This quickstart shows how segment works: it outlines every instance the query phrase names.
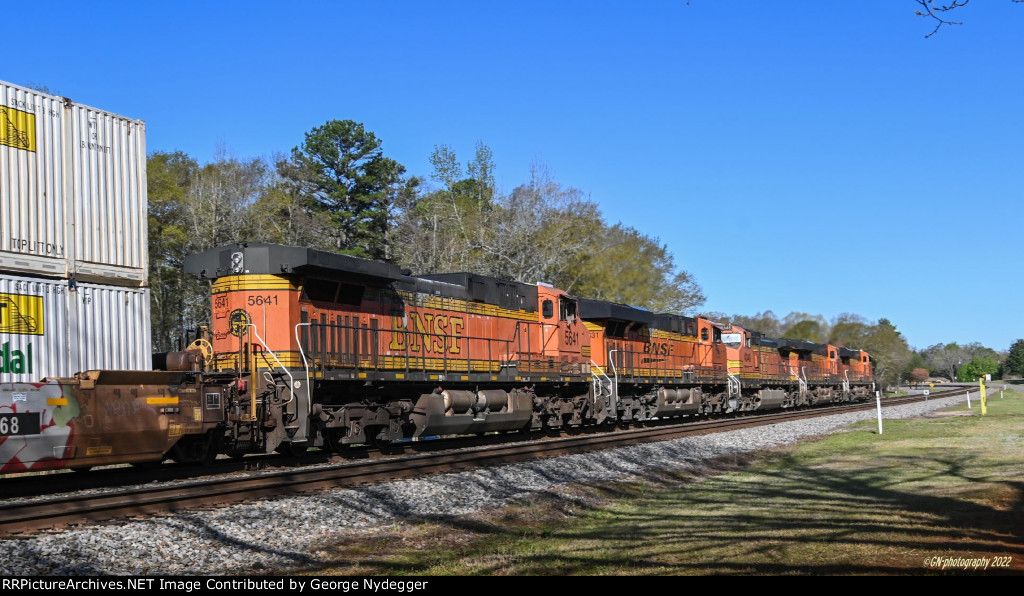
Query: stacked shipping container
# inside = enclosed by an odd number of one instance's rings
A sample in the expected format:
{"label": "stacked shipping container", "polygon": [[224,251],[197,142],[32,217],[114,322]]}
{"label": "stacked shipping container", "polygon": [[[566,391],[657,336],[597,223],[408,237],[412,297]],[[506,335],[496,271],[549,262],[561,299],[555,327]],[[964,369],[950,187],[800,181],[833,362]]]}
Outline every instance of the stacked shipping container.
{"label": "stacked shipping container", "polygon": [[77,104],[63,98],[0,82],[0,381],[35,381],[47,376],[66,376],[86,369],[149,369],[151,353],[147,267],[147,225],[145,123]]}

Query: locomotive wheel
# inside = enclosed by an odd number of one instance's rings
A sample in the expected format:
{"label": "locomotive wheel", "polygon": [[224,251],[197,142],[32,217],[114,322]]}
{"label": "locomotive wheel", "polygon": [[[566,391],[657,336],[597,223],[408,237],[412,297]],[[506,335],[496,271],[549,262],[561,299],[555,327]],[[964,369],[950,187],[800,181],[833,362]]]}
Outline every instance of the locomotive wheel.
{"label": "locomotive wheel", "polygon": [[210,433],[206,435],[196,436],[191,436],[184,438],[175,445],[171,452],[171,456],[174,461],[179,463],[205,466],[213,463],[217,455],[216,441],[213,434]]}
{"label": "locomotive wheel", "polygon": [[343,438],[348,435],[348,428],[332,428],[325,430],[323,434],[325,446],[329,447],[334,452],[340,454],[346,454],[352,445],[343,442]]}
{"label": "locomotive wheel", "polygon": [[282,442],[275,450],[276,452],[289,457],[301,457],[307,450],[308,446],[308,442]]}
{"label": "locomotive wheel", "polygon": [[368,444],[372,447],[384,452],[391,446],[392,442],[390,439],[384,439],[379,437],[380,433],[387,427],[384,426],[371,426],[366,428],[366,435],[368,439]]}

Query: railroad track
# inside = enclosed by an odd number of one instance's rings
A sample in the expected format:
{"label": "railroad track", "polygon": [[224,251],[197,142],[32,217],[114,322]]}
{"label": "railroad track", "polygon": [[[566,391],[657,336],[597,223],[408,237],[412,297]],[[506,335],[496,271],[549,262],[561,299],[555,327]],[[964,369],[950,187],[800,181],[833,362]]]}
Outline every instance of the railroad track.
{"label": "railroad track", "polygon": [[[389,458],[384,457],[291,469],[258,472],[240,477],[223,477],[194,480],[183,484],[116,489],[96,494],[69,494],[41,500],[0,503],[0,536],[120,518],[182,511],[259,499],[310,493],[332,488],[360,486],[384,481],[442,473],[548,457],[712,433],[874,408],[874,402],[707,420],[655,427],[592,433],[487,446],[455,447],[432,453],[421,453]],[[926,396],[918,395],[886,399],[885,407],[962,394],[966,389],[958,388]]]}

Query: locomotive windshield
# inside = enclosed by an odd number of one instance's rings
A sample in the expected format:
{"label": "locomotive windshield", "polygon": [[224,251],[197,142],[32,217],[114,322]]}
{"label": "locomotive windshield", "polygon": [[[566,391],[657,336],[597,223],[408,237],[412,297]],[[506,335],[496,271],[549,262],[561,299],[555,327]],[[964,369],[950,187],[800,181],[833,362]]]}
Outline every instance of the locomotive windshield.
{"label": "locomotive windshield", "polygon": [[732,348],[739,348],[742,343],[742,334],[738,333],[723,333],[721,337],[722,341],[727,347]]}

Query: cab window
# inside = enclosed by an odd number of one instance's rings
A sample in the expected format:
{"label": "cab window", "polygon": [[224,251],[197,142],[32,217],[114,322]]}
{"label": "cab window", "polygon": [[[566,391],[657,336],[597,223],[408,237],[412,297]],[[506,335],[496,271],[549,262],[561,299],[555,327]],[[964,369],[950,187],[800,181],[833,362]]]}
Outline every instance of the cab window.
{"label": "cab window", "polygon": [[721,335],[721,342],[725,344],[728,347],[733,348],[737,348],[741,347],[743,340],[742,334],[738,333],[726,333]]}
{"label": "cab window", "polygon": [[573,322],[576,317],[577,305],[575,301],[561,296],[559,300],[560,304],[560,320],[564,321]]}
{"label": "cab window", "polygon": [[548,319],[552,318],[554,314],[553,305],[553,301],[549,300],[544,300],[542,304],[542,312],[543,318]]}

